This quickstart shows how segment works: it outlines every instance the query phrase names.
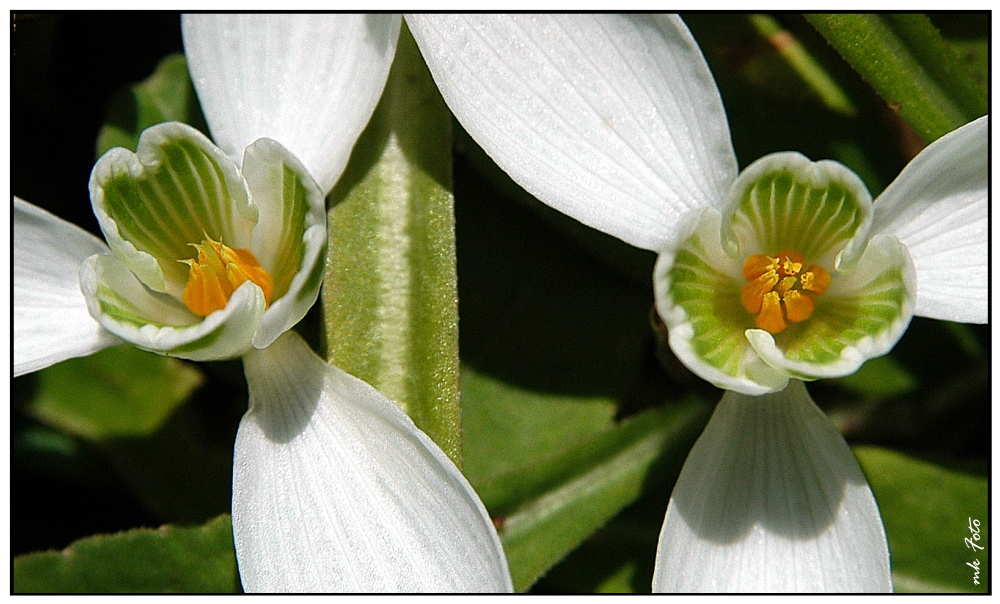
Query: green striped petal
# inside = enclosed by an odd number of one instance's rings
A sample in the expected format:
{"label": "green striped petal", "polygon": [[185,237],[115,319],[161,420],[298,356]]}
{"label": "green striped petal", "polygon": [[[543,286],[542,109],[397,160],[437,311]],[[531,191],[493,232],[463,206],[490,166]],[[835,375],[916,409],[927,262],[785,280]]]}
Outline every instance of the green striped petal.
{"label": "green striped petal", "polygon": [[740,304],[740,292],[742,277],[740,262],[724,252],[720,238],[722,218],[716,209],[704,209],[690,216],[678,239],[682,244],[661,253],[654,270],[654,282],[657,309],[669,330],[669,344],[676,355],[694,373],[721,388],[752,395],[759,395],[783,389],[788,382],[788,375],[767,365],[753,349],[745,336],[746,331],[755,328],[753,317]]}
{"label": "green striped petal", "polygon": [[318,185],[298,159],[272,139],[260,139],[245,149],[243,164],[243,174],[253,201],[259,211],[259,221],[254,230],[250,248],[263,267],[267,268],[274,281],[274,300],[264,315],[261,326],[254,338],[255,348],[264,348],[301,319],[316,300],[321,286],[327,246],[325,200]]}
{"label": "green striped petal", "polygon": [[727,254],[741,261],[751,254],[776,254],[785,249],[794,249],[803,254],[809,263],[819,264],[828,269],[846,270],[855,262],[867,243],[872,220],[872,199],[862,181],[851,171],[840,163],[832,161],[813,162],[801,154],[790,152],[770,154],[756,161],[742,172],[730,191],[727,211],[723,221],[723,234]]}
{"label": "green striped petal", "polygon": [[206,235],[233,248],[249,248],[253,226],[257,223],[257,211],[235,164],[197,130],[181,123],[169,122],[149,128],[141,134],[136,153],[120,148],[112,149],[99,159],[91,175],[90,186],[92,205],[106,239],[114,254],[149,288],[179,297],[187,280],[188,268],[178,260],[194,258],[197,252],[189,243],[202,243]]}
{"label": "green striped petal", "polygon": [[175,297],[150,290],[118,258],[108,255],[96,255],[87,259],[81,269],[81,286],[91,314],[105,329],[139,348],[162,354],[198,361],[217,360],[242,356],[252,348],[252,339],[263,315],[265,302],[262,290],[251,282],[246,282],[234,292],[226,307],[203,319],[194,315]]}
{"label": "green striped petal", "polygon": [[[691,370],[721,388],[755,396],[783,389],[790,377],[806,380],[852,374],[866,359],[886,353],[900,337],[912,316],[915,294],[915,273],[907,249],[894,237],[881,235],[868,242],[872,219],[872,199],[860,179],[846,167],[831,161],[812,162],[798,153],[778,153],[762,158],[747,168],[733,185],[724,214],[708,209],[695,214],[659,258],[654,276],[658,310],[669,329],[671,348]],[[801,253],[808,263],[823,266],[833,277],[829,289],[817,297],[813,316],[774,335],[757,327],[754,316],[743,307],[739,296],[746,282],[741,271],[745,258],[758,253],[773,257],[787,248]]]}

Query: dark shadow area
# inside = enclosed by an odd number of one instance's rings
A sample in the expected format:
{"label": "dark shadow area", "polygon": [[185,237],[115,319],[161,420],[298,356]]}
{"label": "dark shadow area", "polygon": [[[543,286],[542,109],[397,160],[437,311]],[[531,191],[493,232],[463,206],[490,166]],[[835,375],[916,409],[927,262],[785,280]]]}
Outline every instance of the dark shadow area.
{"label": "dark shadow area", "polygon": [[[78,539],[97,534],[110,534],[141,527],[153,528],[165,523],[198,524],[230,510],[233,442],[238,415],[243,411],[220,403],[233,393],[224,383],[211,379],[153,433],[141,438],[116,438],[95,442],[62,434],[32,418],[24,405],[33,397],[34,376],[28,375],[15,380],[15,403],[12,413],[11,490],[18,495],[11,498],[11,551],[13,555],[63,548]],[[203,368],[226,364],[203,364]]]}
{"label": "dark shadow area", "polygon": [[13,20],[11,70],[11,188],[13,193],[95,233],[100,233],[90,205],[87,183],[95,160],[95,143],[111,96],[122,87],[146,79],[166,54],[182,51],[179,14],[159,12],[71,12],[35,14],[16,13]]}
{"label": "dark shadow area", "polygon": [[712,412],[712,407],[706,405],[700,412],[673,426],[664,440],[660,452],[643,475],[641,495],[554,567],[532,587],[531,593],[591,593],[608,582],[619,585],[621,591],[636,593],[650,593],[658,538],[671,492],[691,448],[701,433]]}
{"label": "dark shadow area", "polygon": [[538,219],[531,210],[509,199],[485,183],[462,155],[455,161],[455,183],[460,331],[460,348],[463,360],[479,370],[516,385],[540,391],[621,398],[635,381],[645,346],[652,334],[646,317],[652,300],[644,289],[595,262],[593,256],[570,237]]}

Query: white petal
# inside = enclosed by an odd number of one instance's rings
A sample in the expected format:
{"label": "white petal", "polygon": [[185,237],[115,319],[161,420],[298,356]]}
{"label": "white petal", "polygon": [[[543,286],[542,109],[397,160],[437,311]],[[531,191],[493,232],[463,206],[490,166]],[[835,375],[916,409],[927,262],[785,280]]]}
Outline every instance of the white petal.
{"label": "white petal", "polygon": [[104,330],[90,315],[80,287],[79,269],[85,259],[94,254],[109,254],[110,250],[101,240],[87,232],[35,206],[15,197],[13,210],[14,240],[14,376],[34,371],[69,358],[89,355],[109,346],[120,344],[120,340]]}
{"label": "white petal", "polygon": [[80,283],[90,311],[105,329],[131,344],[148,351],[198,361],[224,360],[243,356],[250,349],[255,331],[260,324],[265,305],[264,293],[257,284],[248,280],[235,290],[225,307],[202,318],[194,315],[176,298],[150,290],[113,255],[95,255],[85,261],[80,272]]}
{"label": "white petal", "polygon": [[351,592],[364,591],[394,592],[511,591],[512,585],[499,538],[480,500],[448,457],[391,402],[371,386],[320,360],[296,333],[289,331],[264,350],[255,350],[244,358],[250,393],[250,409],[241,423],[236,442],[233,494],[234,535],[243,586],[249,591]]}
{"label": "white petal", "polygon": [[738,172],[724,110],[713,78],[695,40],[677,16],[565,15],[423,15],[406,18],[446,102],[468,132],[512,178],[541,200],[584,223],[643,248],[659,251],[682,213],[695,207],[717,206]]}
{"label": "white petal", "polygon": [[268,308],[253,339],[254,347],[266,348],[279,336],[302,319],[317,299],[322,281],[327,243],[326,217],[324,196],[304,166],[275,141],[266,138],[258,140],[246,148],[243,161],[244,177],[260,212],[260,220],[254,231],[253,251],[263,267],[270,267],[275,281],[275,290],[281,294]]}
{"label": "white petal", "polygon": [[895,234],[907,247],[916,267],[918,291],[915,315],[962,322],[983,323],[988,321],[989,269],[988,261],[989,219],[988,140],[989,116],[984,116],[938,139],[916,156],[876,201],[874,231]]}
{"label": "white petal", "polygon": [[840,434],[809,397],[802,382],[793,380],[784,391],[755,398],[727,391],[689,456],[675,486],[660,537],[653,586],[654,591],[680,592],[891,592],[888,548],[877,505],[858,464]]}
{"label": "white petal", "polygon": [[[750,395],[759,395],[784,389],[789,381],[788,373],[766,363],[752,348],[745,335],[747,322],[745,310],[738,306],[741,269],[739,261],[726,254],[720,238],[722,218],[718,210],[707,208],[684,217],[679,224],[677,241],[687,242],[681,269],[676,275],[674,269],[678,264],[678,245],[667,245],[658,258],[653,275],[656,309],[668,328],[670,348],[685,366],[700,377],[725,390],[732,390]],[[677,274],[683,278],[693,276],[695,280],[685,279],[683,295],[688,303],[682,303],[674,294]],[[718,302],[727,292],[735,304],[726,304]]]}
{"label": "white petal", "polygon": [[215,141],[234,161],[241,161],[244,148],[260,137],[270,137],[285,146],[308,168],[326,194],[340,176],[356,140],[367,123],[381,95],[395,51],[401,18],[391,15],[224,15],[185,15],[182,21],[185,49],[192,78]]}

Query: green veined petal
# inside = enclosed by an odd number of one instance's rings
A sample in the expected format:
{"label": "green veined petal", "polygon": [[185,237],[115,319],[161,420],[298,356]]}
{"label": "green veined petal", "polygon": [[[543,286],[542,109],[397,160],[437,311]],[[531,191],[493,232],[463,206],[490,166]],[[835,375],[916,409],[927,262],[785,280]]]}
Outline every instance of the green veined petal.
{"label": "green veined petal", "polygon": [[847,253],[845,268],[853,261],[858,250],[863,249],[871,224],[872,204],[870,194],[857,176],[843,165],[830,161],[812,162],[799,153],[773,153],[755,162],[740,174],[730,193],[729,209],[724,217],[723,226],[727,249],[731,255],[774,254],[786,249],[793,249],[801,253],[810,263],[822,264],[828,270],[838,267],[839,254],[853,241],[858,241]]}
{"label": "green veined petal", "polygon": [[254,336],[254,346],[264,348],[303,317],[318,297],[325,263],[327,246],[325,200],[317,184],[298,159],[278,143],[270,139],[260,139],[246,149],[243,162],[243,175],[261,217],[253,235],[252,250],[274,279],[274,301],[265,313],[259,332]]}
{"label": "green veined petal", "polygon": [[98,160],[91,177],[91,193],[94,209],[106,238],[115,254],[150,288],[179,296],[187,279],[187,268],[177,260],[193,258],[196,252],[189,244],[202,242],[206,234],[234,248],[250,248],[250,235],[258,217],[236,166],[203,135],[191,127],[178,123],[164,123],[143,131],[136,154],[123,149],[112,149]]}
{"label": "green veined petal", "polygon": [[105,329],[137,347],[162,354],[194,360],[219,360],[243,356],[251,347],[251,341],[264,313],[264,296],[259,286],[249,281],[237,288],[226,307],[202,319],[192,314],[174,297],[148,289],[116,256],[96,255],[87,259],[81,270],[81,286],[91,314]]}
{"label": "green veined petal", "polygon": [[754,318],[740,304],[742,277],[739,261],[726,254],[722,247],[720,235],[721,217],[715,209],[706,209],[691,217],[692,222],[684,230],[691,234],[679,237],[679,245],[662,253],[653,272],[657,309],[668,328],[671,348],[690,370],[719,387],[752,395],[757,395],[782,389],[787,381],[787,374],[769,367],[752,348],[744,335],[747,330],[755,327]]}

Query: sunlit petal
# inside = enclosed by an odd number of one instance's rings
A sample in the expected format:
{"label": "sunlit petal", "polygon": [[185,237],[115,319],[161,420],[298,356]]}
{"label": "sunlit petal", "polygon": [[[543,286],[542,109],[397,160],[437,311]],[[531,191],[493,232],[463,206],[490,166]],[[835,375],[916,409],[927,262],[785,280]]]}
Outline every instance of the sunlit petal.
{"label": "sunlit petal", "polygon": [[643,248],[658,251],[684,211],[704,206],[719,206],[737,170],[724,110],[713,78],[695,40],[677,16],[569,15],[451,15],[417,15],[406,18],[443,96],[463,126],[508,174],[540,200],[591,226]]}
{"label": "sunlit petal", "polygon": [[989,199],[988,140],[989,116],[984,116],[940,138],[918,154],[876,201],[874,231],[895,234],[907,247],[916,267],[918,293],[915,315],[961,322],[984,323],[988,321],[989,268],[988,261],[989,221],[988,217]]}
{"label": "sunlit petal", "polygon": [[660,537],[653,586],[654,591],[676,592],[891,592],[888,548],[876,502],[853,455],[840,434],[809,397],[802,382],[792,380],[784,391],[755,398],[727,391],[687,460],[675,486]]}
{"label": "sunlit petal", "polygon": [[194,84],[215,142],[235,161],[242,161],[244,148],[262,136],[277,140],[299,158],[316,179],[324,193],[328,192],[341,174],[357,138],[366,125],[380,97],[394,54],[401,18],[393,15],[250,15],[226,14],[218,15],[186,15],[182,21],[185,51]]}
{"label": "sunlit petal", "polygon": [[243,587],[250,591],[406,592],[509,591],[513,588],[497,533],[477,496],[449,458],[390,401],[370,386],[319,359],[296,333],[288,332],[266,349],[253,351],[244,358],[252,406],[241,423],[236,442],[233,513],[234,533]]}
{"label": "sunlit petal", "polygon": [[65,359],[87,355],[122,342],[104,330],[91,316],[80,288],[80,268],[86,258],[95,254],[109,254],[110,250],[102,241],[83,230],[15,196],[13,210],[14,252],[14,376],[40,369]]}

